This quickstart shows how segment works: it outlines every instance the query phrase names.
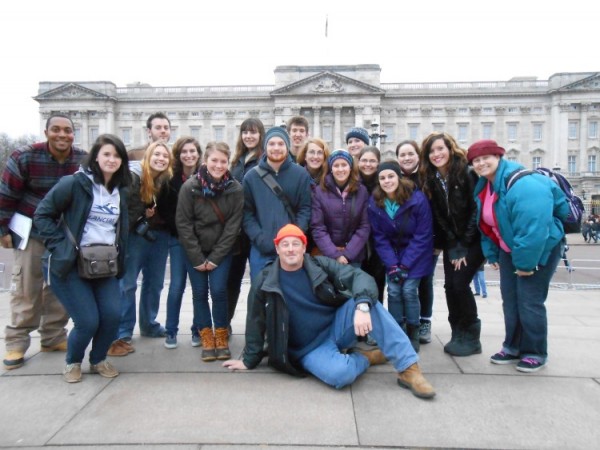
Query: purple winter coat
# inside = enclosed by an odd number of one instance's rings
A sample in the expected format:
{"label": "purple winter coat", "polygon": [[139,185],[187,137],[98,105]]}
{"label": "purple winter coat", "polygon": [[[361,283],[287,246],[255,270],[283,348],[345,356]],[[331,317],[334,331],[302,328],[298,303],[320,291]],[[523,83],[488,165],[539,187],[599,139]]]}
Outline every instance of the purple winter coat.
{"label": "purple winter coat", "polygon": [[433,262],[433,225],[431,209],[426,196],[419,190],[415,190],[407,202],[400,206],[392,220],[384,209],[377,206],[373,197],[370,198],[368,206],[368,216],[371,224],[371,228],[376,250],[388,271],[392,265],[408,267],[409,278],[420,278],[431,274]]}
{"label": "purple winter coat", "polygon": [[[366,255],[366,245],[370,231],[370,227],[367,214],[368,192],[364,186],[360,185],[358,190],[343,199],[341,194],[335,184],[332,175],[328,174],[325,180],[326,188],[325,192],[320,186],[315,186],[312,192],[312,205],[311,228],[312,238],[324,256],[336,259],[340,256],[345,256],[349,263],[360,263]],[[345,250],[339,250],[335,247],[345,247]]]}

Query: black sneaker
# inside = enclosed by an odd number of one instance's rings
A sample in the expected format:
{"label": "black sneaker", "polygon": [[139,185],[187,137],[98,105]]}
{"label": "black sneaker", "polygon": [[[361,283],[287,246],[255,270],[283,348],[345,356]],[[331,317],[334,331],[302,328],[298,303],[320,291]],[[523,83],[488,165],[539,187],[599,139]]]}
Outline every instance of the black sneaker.
{"label": "black sneaker", "polygon": [[509,364],[516,363],[521,359],[517,356],[506,353],[503,351],[501,351],[497,353],[490,357],[490,362],[494,364],[503,365]]}
{"label": "black sneaker", "polygon": [[529,373],[536,372],[543,368],[546,364],[545,362],[541,362],[535,359],[531,358],[523,358],[517,363],[516,369],[521,372]]}

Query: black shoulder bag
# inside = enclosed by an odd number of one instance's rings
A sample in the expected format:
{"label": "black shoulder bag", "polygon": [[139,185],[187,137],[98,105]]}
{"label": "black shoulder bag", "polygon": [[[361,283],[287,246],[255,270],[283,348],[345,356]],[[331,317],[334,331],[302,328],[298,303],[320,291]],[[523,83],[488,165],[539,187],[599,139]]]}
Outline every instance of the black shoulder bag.
{"label": "black shoulder bag", "polygon": [[277,196],[284,206],[292,223],[295,224],[296,222],[296,217],[287,197],[280,186],[272,175],[271,173],[260,167],[256,165],[255,169],[263,181],[273,192]]}

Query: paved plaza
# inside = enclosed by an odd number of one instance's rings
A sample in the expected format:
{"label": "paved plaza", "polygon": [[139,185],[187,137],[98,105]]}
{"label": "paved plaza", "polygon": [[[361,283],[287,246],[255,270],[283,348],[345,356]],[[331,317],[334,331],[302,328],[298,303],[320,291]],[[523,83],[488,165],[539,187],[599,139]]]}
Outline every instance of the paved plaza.
{"label": "paved plaza", "polygon": [[[499,286],[491,284],[488,299],[478,298],[482,329],[483,354],[464,358],[452,357],[442,351],[450,335],[442,286],[438,281],[435,288],[433,343],[421,346],[421,367],[438,392],[434,400],[422,401],[397,385],[391,364],[371,368],[354,385],[337,391],[311,377],[296,378],[273,371],[264,362],[254,371],[231,373],[217,362],[205,363],[200,360],[201,349],[190,346],[191,294],[187,289],[184,299],[178,349],[166,350],[162,340],[134,336],[136,352],[124,358],[110,358],[122,375],[112,380],[89,374],[86,361],[82,383],[66,384],[61,378],[65,354],[39,353],[39,335],[35,331],[24,368],[0,374],[0,448],[37,448],[110,449],[161,448],[192,449],[231,448],[250,449],[270,447],[292,449],[327,448],[466,448],[489,449],[598,449],[600,433],[600,290],[552,289],[547,303],[549,320],[549,365],[535,375],[516,372],[514,365],[500,366],[489,364],[489,356],[499,350],[504,335]],[[244,342],[245,301],[241,300],[233,325],[232,353],[239,356]],[[0,293],[0,326],[3,331],[9,312],[9,292]],[[159,317],[164,324],[164,303]],[[247,283],[242,295],[247,296]]]}

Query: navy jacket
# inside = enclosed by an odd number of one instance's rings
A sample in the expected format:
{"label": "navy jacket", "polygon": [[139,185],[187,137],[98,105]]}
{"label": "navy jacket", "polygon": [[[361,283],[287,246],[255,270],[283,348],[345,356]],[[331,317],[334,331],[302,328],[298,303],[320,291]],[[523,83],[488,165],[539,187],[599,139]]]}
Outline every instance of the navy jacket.
{"label": "navy jacket", "polygon": [[[254,167],[244,176],[243,183],[245,203],[244,207],[243,228],[251,242],[259,251],[262,255],[275,256],[276,254],[273,240],[278,232],[283,226],[292,222],[283,204],[277,196],[265,183]],[[311,180],[307,170],[293,163],[290,157],[282,164],[278,172],[275,172],[267,162],[265,154],[260,161],[259,166],[271,173],[284,192],[295,214],[295,220],[294,224],[301,228],[304,232],[308,232],[311,214]]]}

